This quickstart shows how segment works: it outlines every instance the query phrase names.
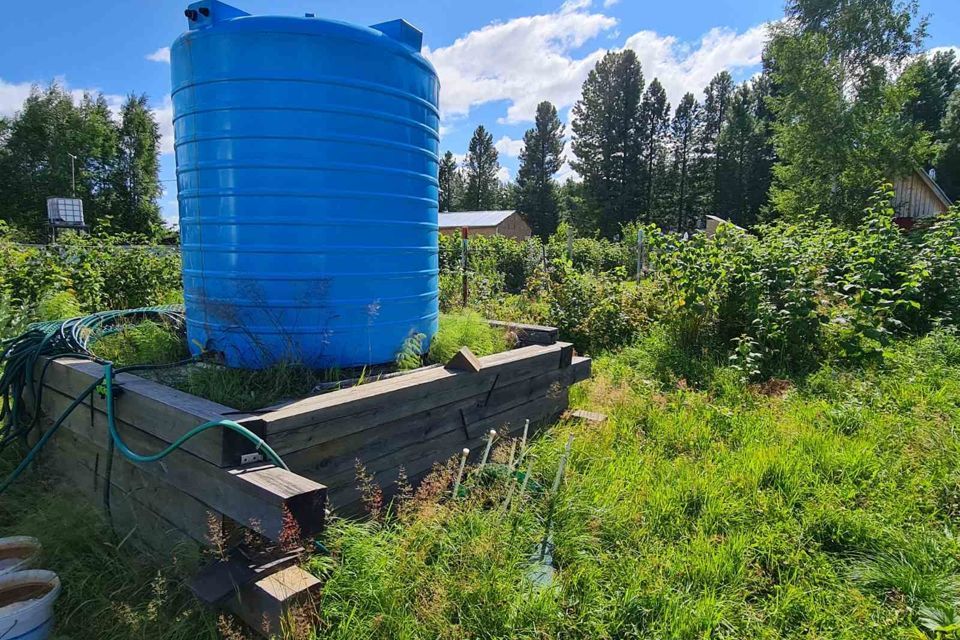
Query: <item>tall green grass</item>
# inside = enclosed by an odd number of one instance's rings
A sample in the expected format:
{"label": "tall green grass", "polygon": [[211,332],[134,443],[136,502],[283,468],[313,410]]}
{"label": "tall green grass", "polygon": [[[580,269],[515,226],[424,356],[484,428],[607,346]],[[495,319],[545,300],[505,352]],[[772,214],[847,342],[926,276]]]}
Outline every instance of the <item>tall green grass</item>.
{"label": "tall green grass", "polygon": [[[318,627],[298,630],[299,638],[930,638],[960,618],[960,337],[940,330],[922,339],[891,344],[881,359],[860,369],[828,364],[800,380],[751,385],[719,363],[697,369],[697,388],[678,372],[696,362],[696,355],[676,352],[654,332],[634,348],[596,360],[594,379],[572,390],[574,404],[606,413],[610,419],[599,425],[562,421],[532,446],[534,490],[504,509],[510,478],[504,473],[468,474],[465,497],[450,499],[454,466],[441,469],[414,496],[394,505],[388,516],[364,521],[334,519],[321,541],[330,552],[307,560],[307,567],[324,578]],[[216,638],[215,624],[185,593],[178,564],[159,568],[138,560],[100,525],[95,513],[27,478],[14,493],[0,497],[0,528],[7,533],[35,533],[46,543],[48,565],[62,572],[66,592],[60,611],[65,637]],[[536,580],[535,550],[547,532],[551,512],[554,574],[548,583]],[[571,456],[553,509],[548,491],[569,434],[574,436]],[[492,457],[500,464],[509,457],[510,442],[499,442]]]}
{"label": "tall green grass", "polygon": [[[0,497],[0,535],[29,535],[37,537],[43,545],[40,567],[55,571],[61,579],[62,590],[55,609],[56,628],[53,637],[59,639],[94,639],[193,640],[218,637],[215,616],[198,605],[185,586],[198,562],[196,549],[180,548],[168,555],[148,555],[110,529],[98,508],[72,494],[69,486],[61,485],[49,477],[41,478],[27,474]],[[5,478],[14,466],[7,455],[0,459],[0,472]]]}
{"label": "tall green grass", "polygon": [[798,384],[744,386],[740,377],[718,369],[705,382],[706,391],[692,391],[680,379],[666,387],[654,360],[640,363],[632,353],[600,359],[595,380],[576,393],[578,403],[611,415],[600,427],[563,422],[534,447],[536,477],[549,481],[568,433],[574,435],[573,453],[555,511],[555,577],[550,587],[533,583],[529,558],[546,527],[547,500],[530,497],[505,516],[496,509],[506,489],[490,487],[464,500],[423,500],[411,514],[383,523],[337,522],[326,540],[334,555],[316,566],[328,579],[321,603],[325,637],[729,638],[896,638],[929,631],[930,616],[948,619],[960,599],[960,544],[957,540],[960,499],[960,380],[959,339],[939,332],[915,343],[895,346],[880,367],[857,370],[824,369]]}

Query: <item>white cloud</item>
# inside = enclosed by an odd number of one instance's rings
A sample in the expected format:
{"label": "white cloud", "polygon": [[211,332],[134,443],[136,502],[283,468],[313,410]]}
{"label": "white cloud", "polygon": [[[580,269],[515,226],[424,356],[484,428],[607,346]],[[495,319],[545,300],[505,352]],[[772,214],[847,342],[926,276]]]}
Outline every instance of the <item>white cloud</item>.
{"label": "white cloud", "polygon": [[567,2],[558,13],[517,18],[506,22],[491,24],[467,34],[448,46],[435,49],[425,48],[425,54],[436,67],[441,81],[441,110],[445,119],[467,116],[472,107],[488,102],[506,100],[509,104],[504,122],[514,123],[533,120],[537,103],[547,99],[559,105],[569,105],[578,97],[583,80],[604,52],[600,49],[581,58],[572,57],[571,53],[599,34],[614,27],[618,21],[601,14],[584,12],[590,2]]}
{"label": "white cloud", "polygon": [[501,182],[509,182],[510,178],[510,172],[508,168],[501,166],[497,173],[497,179]]}
{"label": "white cloud", "polygon": [[145,56],[147,60],[163,63],[170,63],[170,51],[169,47],[161,47],[152,53]]}
{"label": "white cloud", "polygon": [[175,199],[164,200],[160,202],[162,220],[172,228],[177,229],[179,225],[178,201]]}
{"label": "white cloud", "polygon": [[939,47],[934,47],[926,51],[925,55],[932,58],[936,53],[949,51],[953,51],[956,56],[960,59],[960,46],[937,46]]}
{"label": "white cloud", "polygon": [[162,107],[153,109],[153,112],[159,126],[161,137],[161,154],[174,153],[173,113],[171,97],[166,95]]}
{"label": "white cloud", "polygon": [[[507,101],[506,113],[497,121],[505,125],[532,121],[539,101],[550,100],[560,109],[570,106],[579,98],[583,80],[606,51],[602,46],[579,56],[573,54],[590,41],[604,35],[617,38],[617,19],[590,10],[591,0],[567,0],[556,13],[516,18],[506,22],[494,23],[468,33],[449,46],[425,50],[425,54],[437,68],[441,82],[441,110],[445,122],[467,116],[472,108],[482,104],[500,101]],[[629,36],[623,46],[635,50],[642,63],[646,81],[659,77],[674,105],[686,91],[700,92],[714,75],[724,69],[734,72],[750,69],[760,63],[768,25],[760,24],[741,33],[722,27],[713,28],[694,43],[683,42],[672,36],[644,30]],[[604,0],[604,7],[612,6],[617,0]]]}
{"label": "white cloud", "polygon": [[497,150],[500,154],[512,157],[518,157],[522,151],[524,146],[524,140],[514,140],[507,136],[503,136],[494,145]]}
{"label": "white cloud", "polygon": [[662,36],[652,31],[641,31],[629,37],[624,47],[635,51],[642,64],[645,80],[649,83],[655,76],[661,82],[671,103],[675,105],[686,91],[690,91],[698,95],[714,75],[723,70],[735,72],[753,67],[761,63],[761,57],[767,33],[767,24],[761,24],[739,34],[730,29],[718,27],[712,29],[704,35],[696,45],[682,43],[672,36]]}
{"label": "white cloud", "polygon": [[554,177],[558,184],[563,184],[569,179],[576,181],[580,180],[579,174],[571,167],[569,162],[572,155],[570,147],[570,141],[568,140],[561,155],[563,162],[560,169]]}
{"label": "white cloud", "polygon": [[[44,86],[37,83],[9,83],[0,78],[0,117],[11,117],[21,110],[24,102],[29,96],[33,86]],[[161,136],[161,154],[173,153],[174,147],[172,116],[173,118],[171,98],[166,96],[161,107],[151,109],[159,125]],[[97,89],[70,88],[64,77],[56,77],[54,81],[58,83],[68,92],[75,103],[79,103],[86,93],[98,93]],[[125,97],[117,94],[102,94],[114,117],[118,117]]]}
{"label": "white cloud", "polygon": [[[47,83],[26,82],[20,83],[9,83],[0,78],[0,116],[10,117],[20,111],[24,102],[29,96],[34,85],[43,89]],[[62,87],[71,97],[75,103],[79,103],[87,93],[97,94],[99,90],[95,88],[71,88],[63,76],[57,76],[53,80]],[[109,108],[115,116],[119,115],[120,109],[126,97],[115,94],[102,94]]]}
{"label": "white cloud", "polygon": [[580,11],[588,9],[592,5],[592,0],[565,0],[561,7],[560,12],[563,13],[568,13]]}
{"label": "white cloud", "polygon": [[604,0],[603,5],[604,8],[608,8],[613,6],[619,3],[620,0]]}
{"label": "white cloud", "polygon": [[32,83],[8,83],[0,79],[0,117],[9,117],[14,115],[21,107],[23,103],[30,94]]}

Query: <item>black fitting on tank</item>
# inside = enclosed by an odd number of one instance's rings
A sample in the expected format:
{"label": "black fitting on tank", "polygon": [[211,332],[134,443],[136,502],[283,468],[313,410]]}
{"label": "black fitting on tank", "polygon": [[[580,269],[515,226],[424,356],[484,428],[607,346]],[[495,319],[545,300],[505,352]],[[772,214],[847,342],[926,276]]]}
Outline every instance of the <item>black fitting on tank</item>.
{"label": "black fitting on tank", "polygon": [[191,21],[197,21],[197,11],[192,9],[187,9],[183,12],[186,18]]}
{"label": "black fitting on tank", "polygon": [[207,17],[209,17],[210,13],[210,9],[207,7],[201,7],[200,9],[199,7],[199,12],[202,16]]}

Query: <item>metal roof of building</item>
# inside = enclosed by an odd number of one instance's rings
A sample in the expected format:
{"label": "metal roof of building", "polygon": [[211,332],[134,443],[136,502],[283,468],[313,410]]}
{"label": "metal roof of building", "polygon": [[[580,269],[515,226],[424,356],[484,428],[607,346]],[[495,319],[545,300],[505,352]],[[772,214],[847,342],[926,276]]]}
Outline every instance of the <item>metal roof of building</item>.
{"label": "metal roof of building", "polygon": [[496,210],[494,211],[477,211],[443,212],[439,213],[439,224],[440,228],[480,227],[495,227],[500,224],[516,211],[512,210]]}

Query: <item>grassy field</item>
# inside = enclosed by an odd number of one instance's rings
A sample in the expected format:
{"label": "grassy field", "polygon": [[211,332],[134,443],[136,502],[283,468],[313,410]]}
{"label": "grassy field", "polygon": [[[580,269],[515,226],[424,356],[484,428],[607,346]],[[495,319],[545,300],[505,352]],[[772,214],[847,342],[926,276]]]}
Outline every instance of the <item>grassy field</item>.
{"label": "grassy field", "polygon": [[[596,378],[576,389],[575,405],[606,412],[611,418],[601,426],[561,422],[533,446],[534,474],[526,497],[503,508],[510,480],[490,473],[469,478],[467,496],[451,501],[449,467],[383,518],[366,522],[337,521],[323,539],[332,555],[311,557],[306,566],[326,578],[317,628],[302,628],[290,637],[374,638],[886,638],[927,637],[955,622],[960,591],[960,542],[955,538],[960,510],[960,338],[939,332],[889,348],[882,362],[865,370],[826,365],[804,379],[745,386],[732,369],[717,369],[700,391],[657,376],[658,336],[596,361]],[[66,586],[59,609],[61,638],[215,638],[219,633],[216,619],[193,604],[181,583],[193,559],[189,555],[154,566],[134,559],[126,544],[111,537],[94,514],[30,479],[0,501],[1,532],[38,534],[47,546],[46,565],[60,572]],[[574,435],[571,455],[553,512],[553,580],[535,580],[540,565],[534,558],[553,498],[548,488],[569,434]],[[508,456],[505,442],[496,455]]]}

